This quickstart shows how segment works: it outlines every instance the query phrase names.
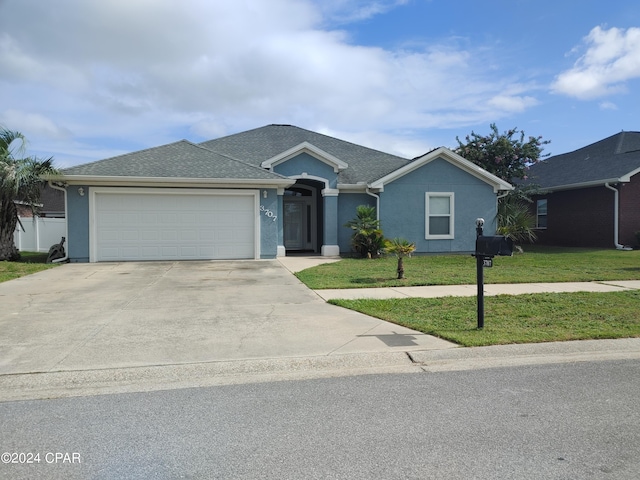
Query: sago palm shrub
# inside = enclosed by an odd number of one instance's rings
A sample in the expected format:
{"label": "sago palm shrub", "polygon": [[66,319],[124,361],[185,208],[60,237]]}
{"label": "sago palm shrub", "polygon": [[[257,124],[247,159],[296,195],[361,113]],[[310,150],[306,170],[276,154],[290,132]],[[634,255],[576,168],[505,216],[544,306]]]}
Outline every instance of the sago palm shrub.
{"label": "sago palm shrub", "polygon": [[411,257],[411,255],[416,249],[415,243],[410,242],[403,238],[393,238],[395,239],[385,241],[384,249],[385,253],[395,254],[398,260],[397,267],[397,279],[404,279],[404,264],[403,259],[406,257]]}
{"label": "sago palm shrub", "polygon": [[379,255],[384,245],[384,238],[383,233],[380,227],[380,222],[377,218],[376,213],[376,208],[368,205],[361,205],[356,208],[356,218],[346,223],[345,226],[352,229],[354,231],[351,238],[351,244],[353,249],[363,258],[371,258]]}

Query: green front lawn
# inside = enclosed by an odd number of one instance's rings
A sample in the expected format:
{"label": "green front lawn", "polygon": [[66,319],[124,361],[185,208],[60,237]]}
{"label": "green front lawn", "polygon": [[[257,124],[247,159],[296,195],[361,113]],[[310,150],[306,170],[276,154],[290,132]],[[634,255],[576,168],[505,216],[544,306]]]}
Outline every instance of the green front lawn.
{"label": "green front lawn", "polygon": [[480,346],[519,343],[532,343],[574,340],[640,337],[640,290],[608,293],[565,293],[485,297],[485,329],[477,330],[476,297],[412,298],[388,300],[331,300],[330,303],[357,311],[466,346]]}
{"label": "green front lawn", "polygon": [[[567,293],[485,297],[485,328],[477,330],[477,299],[473,297],[416,298],[381,300],[331,300],[330,303],[354,310],[467,346],[546,342],[589,339],[640,337],[640,290],[608,293]],[[524,254],[495,258],[493,268],[484,269],[485,283],[577,282],[615,280],[640,280],[640,251],[618,251],[611,249],[554,248],[537,246],[527,248]],[[395,280],[396,258],[390,257],[372,260],[360,259],[344,259],[339,262],[321,265],[298,273],[298,278],[313,289],[470,284],[476,284],[476,261],[469,255],[432,255],[404,259],[406,280]]]}
{"label": "green front lawn", "polygon": [[[536,246],[528,246],[523,254],[515,254],[511,257],[494,257],[494,267],[484,269],[485,283],[575,282],[613,280],[640,280],[640,250],[630,251],[619,251],[612,249],[557,248]],[[377,259],[361,259],[347,258],[335,263],[321,265],[297,273],[298,278],[312,289],[437,285],[476,284],[476,261],[471,255],[425,255],[404,259],[406,280],[396,280],[397,259],[393,256]]]}
{"label": "green front lawn", "polygon": [[11,280],[17,278],[51,268],[54,268],[58,264],[45,264],[48,255],[47,253],[27,252],[21,252],[21,259],[15,262],[3,261],[0,262],[0,282]]}

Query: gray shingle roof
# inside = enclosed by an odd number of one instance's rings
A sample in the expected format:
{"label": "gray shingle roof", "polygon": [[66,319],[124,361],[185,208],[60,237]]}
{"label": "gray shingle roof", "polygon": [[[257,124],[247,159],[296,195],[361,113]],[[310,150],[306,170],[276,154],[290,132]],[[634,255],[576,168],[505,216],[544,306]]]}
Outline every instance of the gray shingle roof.
{"label": "gray shingle roof", "polygon": [[348,164],[348,168],[340,172],[338,176],[339,183],[352,184],[363,182],[369,183],[382,177],[409,163],[410,160],[297,127],[288,125],[269,125],[263,127],[201,143],[201,145],[223,155],[238,159],[259,167],[262,162],[303,143],[307,142],[341,160]]}
{"label": "gray shingle roof", "polygon": [[270,180],[286,178],[261,168],[212,151],[203,146],[194,144],[186,140],[182,140],[177,142],[157,147],[151,148],[65,169],[61,172],[66,176],[148,177],[157,178],[233,179]]}
{"label": "gray shingle roof", "polygon": [[551,157],[531,167],[526,184],[536,184],[547,189],[571,185],[596,184],[623,178],[636,170],[640,169],[640,132],[622,132],[572,152]]}

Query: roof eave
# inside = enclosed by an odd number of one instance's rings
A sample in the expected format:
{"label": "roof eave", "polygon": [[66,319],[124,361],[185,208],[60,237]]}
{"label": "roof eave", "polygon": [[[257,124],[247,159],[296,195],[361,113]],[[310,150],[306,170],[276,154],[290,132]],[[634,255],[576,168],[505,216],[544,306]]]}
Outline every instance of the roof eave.
{"label": "roof eave", "polygon": [[338,190],[345,193],[350,192],[365,192],[370,187],[366,183],[362,182],[360,183],[352,184],[342,183],[338,183],[337,186]]}
{"label": "roof eave", "polygon": [[294,184],[296,180],[286,179],[239,179],[217,178],[195,178],[159,177],[105,176],[70,175],[62,175],[50,180],[63,182],[71,185],[120,186],[136,186],[159,187],[173,186],[176,187],[191,187],[195,186],[204,187],[219,187],[229,185],[235,188],[239,187],[258,188],[286,188]]}
{"label": "roof eave", "polygon": [[630,180],[630,176],[623,176],[625,177],[606,179],[602,179],[586,182],[581,182],[572,184],[568,184],[558,185],[547,187],[541,186],[540,188],[545,191],[550,192],[575,189],[596,187],[603,186],[608,183],[610,184],[619,183],[628,183]]}

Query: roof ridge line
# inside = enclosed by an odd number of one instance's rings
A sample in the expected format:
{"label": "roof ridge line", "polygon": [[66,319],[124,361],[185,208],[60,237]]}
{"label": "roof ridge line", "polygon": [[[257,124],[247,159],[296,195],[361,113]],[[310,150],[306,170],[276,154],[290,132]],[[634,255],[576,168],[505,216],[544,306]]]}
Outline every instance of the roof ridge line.
{"label": "roof ridge line", "polygon": [[[219,156],[252,168],[252,169],[256,169],[260,171],[269,171],[265,169],[241,160],[236,158],[216,151],[210,148],[204,146],[200,144],[196,144],[190,141],[185,140],[190,144],[196,147]],[[276,172],[269,172],[282,177],[287,178]]]}

